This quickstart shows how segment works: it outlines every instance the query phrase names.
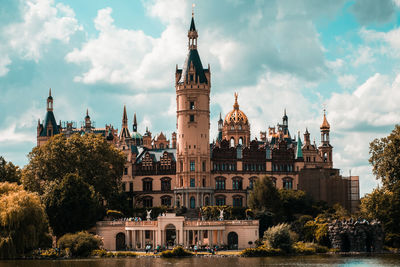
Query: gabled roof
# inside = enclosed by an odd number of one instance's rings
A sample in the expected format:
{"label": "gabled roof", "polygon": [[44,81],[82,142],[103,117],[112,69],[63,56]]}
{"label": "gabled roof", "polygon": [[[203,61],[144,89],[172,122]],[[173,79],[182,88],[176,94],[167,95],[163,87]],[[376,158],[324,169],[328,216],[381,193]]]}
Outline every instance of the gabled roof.
{"label": "gabled roof", "polygon": [[58,125],[57,125],[53,111],[47,111],[44,121],[44,126],[40,134],[40,136],[47,136],[47,127],[51,125],[53,130],[53,134],[55,135],[60,133],[60,130]]}
{"label": "gabled roof", "polygon": [[168,149],[148,149],[150,150],[145,149],[141,151],[139,150],[140,154],[138,156],[136,160],[136,162],[141,162],[146,154],[147,153],[149,153],[150,156],[154,162],[159,162],[161,157],[163,156],[164,152],[166,152],[171,156],[173,161],[176,161],[176,149],[170,148],[166,148]]}
{"label": "gabled roof", "polygon": [[183,83],[189,79],[188,74],[191,65],[192,63],[195,70],[195,75],[196,75],[195,79],[199,78],[198,82],[201,83],[208,83],[207,79],[205,75],[205,70],[202,65],[199,54],[197,50],[198,49],[191,49],[188,54],[183,67],[183,72],[179,81],[179,83]]}

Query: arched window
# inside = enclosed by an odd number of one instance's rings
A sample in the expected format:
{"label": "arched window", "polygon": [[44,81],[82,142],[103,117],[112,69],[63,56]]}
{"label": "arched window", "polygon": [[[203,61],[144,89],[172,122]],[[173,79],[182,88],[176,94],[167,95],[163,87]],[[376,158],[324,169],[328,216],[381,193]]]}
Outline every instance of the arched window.
{"label": "arched window", "polygon": [[240,177],[236,177],[232,178],[232,189],[235,190],[242,190],[242,183],[243,185],[242,180],[244,180]]}
{"label": "arched window", "polygon": [[230,147],[235,147],[235,141],[234,137],[231,137],[230,142]]}
{"label": "arched window", "polygon": [[249,188],[252,189],[254,188],[254,185],[256,181],[258,178],[259,177],[252,177],[250,178],[249,179]]}
{"label": "arched window", "polygon": [[143,207],[148,208],[153,206],[153,198],[150,196],[146,196],[142,198]]}
{"label": "arched window", "polygon": [[225,190],[225,180],[227,180],[223,177],[217,177],[216,180],[216,189],[219,190]]}
{"label": "arched window", "polygon": [[243,145],[243,138],[241,136],[239,139],[239,143],[238,141],[239,145]]}
{"label": "arched window", "polygon": [[171,206],[171,198],[172,200],[171,196],[165,195],[167,196],[162,196],[161,199],[161,205],[169,207]]}
{"label": "arched window", "polygon": [[327,153],[324,153],[323,158],[324,162],[327,162]]}
{"label": "arched window", "polygon": [[143,186],[143,191],[152,191],[152,180],[154,179],[150,178],[145,178],[142,180]]}
{"label": "arched window", "polygon": [[293,179],[289,177],[287,177],[283,179],[283,188],[286,189],[293,189]]}
{"label": "arched window", "polygon": [[239,195],[235,195],[234,197],[233,195],[233,207],[242,207],[243,205],[243,197]]}
{"label": "arched window", "polygon": [[171,178],[167,177],[163,177],[162,179],[161,177],[161,191],[170,191],[171,189]]}

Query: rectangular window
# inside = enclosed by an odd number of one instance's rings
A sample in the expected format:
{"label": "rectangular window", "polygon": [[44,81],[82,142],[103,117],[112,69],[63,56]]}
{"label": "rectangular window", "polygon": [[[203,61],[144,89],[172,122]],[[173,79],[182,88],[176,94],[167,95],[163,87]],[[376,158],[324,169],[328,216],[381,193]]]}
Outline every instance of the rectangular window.
{"label": "rectangular window", "polygon": [[145,238],[148,239],[150,238],[150,230],[145,230]]}
{"label": "rectangular window", "polygon": [[125,192],[126,190],[126,184],[124,183],[122,183],[122,191]]}
{"label": "rectangular window", "polygon": [[195,161],[191,161],[190,164],[190,171],[195,171]]}
{"label": "rectangular window", "polygon": [[124,175],[127,175],[128,173],[128,168],[125,167],[124,170]]}
{"label": "rectangular window", "polygon": [[204,160],[202,163],[202,171],[206,171],[206,163]]}
{"label": "rectangular window", "polygon": [[132,192],[133,192],[133,182],[130,182],[129,185],[129,191]]}
{"label": "rectangular window", "polygon": [[194,118],[195,117],[192,113],[190,116],[190,122],[194,122],[195,121]]}
{"label": "rectangular window", "polygon": [[194,110],[195,106],[195,105],[194,101],[191,101],[190,104],[190,110]]}
{"label": "rectangular window", "polygon": [[202,180],[202,186],[205,187],[206,185],[206,181],[204,177]]}
{"label": "rectangular window", "polygon": [[190,187],[195,187],[195,178],[190,178]]}

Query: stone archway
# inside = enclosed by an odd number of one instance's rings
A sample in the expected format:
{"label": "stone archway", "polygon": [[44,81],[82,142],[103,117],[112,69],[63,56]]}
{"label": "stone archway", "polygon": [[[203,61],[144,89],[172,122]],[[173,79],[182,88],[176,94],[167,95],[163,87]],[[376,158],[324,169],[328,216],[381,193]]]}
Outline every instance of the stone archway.
{"label": "stone archway", "polygon": [[175,225],[171,224],[168,224],[165,228],[165,241],[167,246],[173,246],[177,244],[177,240],[176,229]]}
{"label": "stone archway", "polygon": [[116,236],[116,251],[125,250],[126,248],[125,238],[125,234],[120,232]]}
{"label": "stone archway", "polygon": [[229,232],[228,237],[228,248],[231,249],[238,249],[238,236],[236,232]]}

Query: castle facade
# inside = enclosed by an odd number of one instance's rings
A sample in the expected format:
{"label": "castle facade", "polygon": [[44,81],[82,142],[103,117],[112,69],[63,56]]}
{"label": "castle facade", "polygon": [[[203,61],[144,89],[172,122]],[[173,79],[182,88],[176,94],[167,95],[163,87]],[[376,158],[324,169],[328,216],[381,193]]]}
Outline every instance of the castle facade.
{"label": "castle facade", "polygon": [[142,135],[138,131],[138,126],[135,113],[130,131],[127,113],[124,105],[122,120],[122,127],[120,131],[111,125],[107,125],[103,128],[95,128],[87,111],[80,129],[74,122],[57,123],[53,111],[53,98],[50,90],[47,102],[47,111],[45,119],[37,124],[37,146],[44,144],[54,135],[61,133],[66,135],[91,133],[100,134],[108,141],[125,153],[127,160],[122,179],[122,186],[129,196],[130,205],[147,207],[160,206],[183,206],[191,209],[211,205],[226,205],[238,207],[246,206],[249,193],[252,189],[255,181],[264,176],[270,176],[276,187],[296,190],[301,189],[312,195],[317,200],[323,200],[330,204],[339,203],[350,211],[357,211],[359,200],[359,185],[358,176],[342,177],[338,169],[333,168],[333,148],[330,142],[330,125],[324,112],[320,129],[321,137],[319,146],[310,140],[310,134],[306,128],[303,141],[298,133],[297,139],[292,137],[289,130],[288,117],[285,110],[281,123],[260,133],[259,139],[251,140],[250,120],[239,107],[238,94],[234,95],[233,108],[223,119],[221,115],[218,124],[218,135],[215,139],[210,136],[210,108],[211,72],[210,66],[203,67],[197,47],[198,32],[192,15],[188,36],[188,53],[182,69],[177,68],[175,74],[175,82],[177,113],[176,132],[172,133],[171,141],[162,133],[153,137],[148,128]]}

